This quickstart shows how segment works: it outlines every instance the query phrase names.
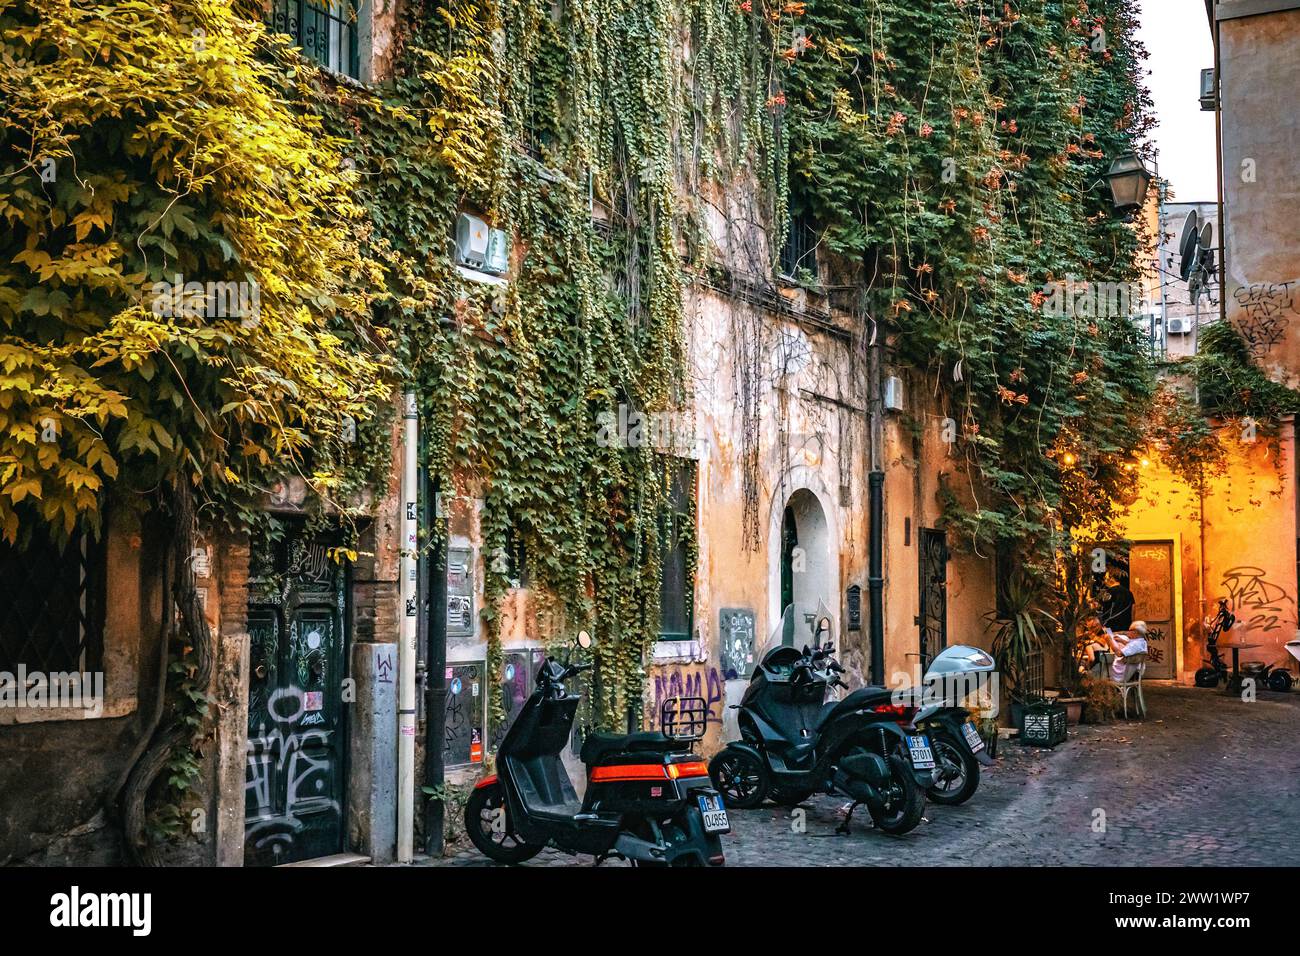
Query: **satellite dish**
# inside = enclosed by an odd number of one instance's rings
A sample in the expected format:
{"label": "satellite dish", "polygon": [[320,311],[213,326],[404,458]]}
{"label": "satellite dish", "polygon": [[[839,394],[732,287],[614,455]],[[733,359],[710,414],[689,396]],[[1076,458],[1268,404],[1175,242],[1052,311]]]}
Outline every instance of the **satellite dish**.
{"label": "satellite dish", "polygon": [[1207,221],[1202,227],[1199,238],[1199,244],[1202,251],[1208,253],[1212,247],[1213,241],[1213,224]]}
{"label": "satellite dish", "polygon": [[1183,281],[1187,281],[1196,267],[1198,256],[1199,234],[1198,236],[1199,220],[1198,212],[1194,209],[1189,212],[1182,230],[1179,246],[1180,258],[1180,277]]}

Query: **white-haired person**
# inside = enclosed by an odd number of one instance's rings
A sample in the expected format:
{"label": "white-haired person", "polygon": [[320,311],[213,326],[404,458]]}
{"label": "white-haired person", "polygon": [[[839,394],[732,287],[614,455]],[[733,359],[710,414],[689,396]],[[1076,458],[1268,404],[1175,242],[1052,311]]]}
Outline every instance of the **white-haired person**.
{"label": "white-haired person", "polygon": [[1148,652],[1147,634],[1148,630],[1145,621],[1135,621],[1127,631],[1114,632],[1107,628],[1103,629],[1101,635],[1093,646],[1100,650],[1108,650],[1115,656],[1110,664],[1110,675],[1115,682],[1124,683],[1130,676],[1130,665],[1126,659]]}

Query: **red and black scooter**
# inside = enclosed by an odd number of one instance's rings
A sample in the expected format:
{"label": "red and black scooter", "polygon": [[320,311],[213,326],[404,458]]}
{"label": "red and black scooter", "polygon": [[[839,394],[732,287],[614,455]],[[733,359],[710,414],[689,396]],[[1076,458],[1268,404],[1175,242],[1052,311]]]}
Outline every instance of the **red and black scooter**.
{"label": "red and black scooter", "polygon": [[[707,708],[702,698],[679,698],[665,703],[660,731],[625,734],[588,734],[579,754],[587,769],[587,788],[580,801],[560,756],[570,738],[580,695],[567,693],[563,683],[592,665],[560,663],[549,657],[538,672],[537,687],[508,730],[497,752],[497,773],[478,782],[465,807],[465,825],[472,843],[489,858],[502,863],[524,863],[549,845],[571,854],[592,854],[600,862],[609,857],[625,858],[641,866],[717,866],[725,863],[719,834],[729,831],[729,820],[720,795],[711,786],[706,763],[691,751],[691,744],[703,736]],[[585,631],[578,636],[578,646],[588,648],[592,641]]]}

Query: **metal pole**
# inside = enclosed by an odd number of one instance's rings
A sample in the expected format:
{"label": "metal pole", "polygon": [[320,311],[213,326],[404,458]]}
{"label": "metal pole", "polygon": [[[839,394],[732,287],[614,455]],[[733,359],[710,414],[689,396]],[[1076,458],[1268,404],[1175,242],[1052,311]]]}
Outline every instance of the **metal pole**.
{"label": "metal pole", "polygon": [[1165,262],[1164,228],[1165,224],[1165,207],[1167,200],[1167,182],[1158,178],[1158,231],[1156,247],[1156,273],[1160,288],[1160,310],[1159,359],[1168,360],[1168,314],[1167,281]]}
{"label": "metal pole", "polygon": [[870,529],[868,583],[869,587],[870,668],[871,684],[882,687],[884,683],[883,557],[883,493],[884,471],[875,470],[869,473],[869,497]]}
{"label": "metal pole", "polygon": [[[883,511],[884,460],[883,347],[882,334],[874,317],[868,317],[871,324],[871,337],[868,343],[868,406],[869,414],[868,459],[869,523],[868,533],[869,553],[868,583],[869,672],[871,684],[884,686],[883,545],[884,524]],[[878,258],[873,264],[864,289],[872,287],[879,272]]]}
{"label": "metal pole", "polygon": [[[440,501],[440,480],[436,476],[423,511],[431,545],[421,566],[426,569],[424,576],[426,599],[426,720],[424,784],[440,794],[445,781],[444,751],[446,694],[446,646],[447,536],[438,505]],[[426,799],[424,810],[425,852],[431,857],[441,857],[444,846],[445,799]],[[424,486],[429,491],[427,480]]]}
{"label": "metal pole", "polygon": [[397,859],[399,863],[409,863],[413,857],[414,793],[414,769],[416,718],[417,601],[416,592],[417,577],[418,437],[418,413],[415,392],[406,392],[404,398],[401,497],[401,549],[399,577],[399,632],[398,655],[399,679],[398,728]]}

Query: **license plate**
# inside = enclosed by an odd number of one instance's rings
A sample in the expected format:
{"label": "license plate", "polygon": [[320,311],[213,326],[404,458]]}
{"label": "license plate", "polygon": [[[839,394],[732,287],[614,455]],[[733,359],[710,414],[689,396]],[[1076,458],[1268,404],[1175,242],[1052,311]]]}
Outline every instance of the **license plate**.
{"label": "license plate", "polygon": [[911,759],[915,769],[931,769],[936,766],[928,737],[924,735],[919,736],[907,736],[908,744],[911,754]]}
{"label": "license plate", "polygon": [[704,828],[707,833],[727,832],[730,828],[728,817],[721,795],[701,795],[697,798],[703,818]]}
{"label": "license plate", "polygon": [[982,738],[971,721],[966,721],[961,728],[966,741],[973,751],[977,752],[985,748],[985,744]]}

